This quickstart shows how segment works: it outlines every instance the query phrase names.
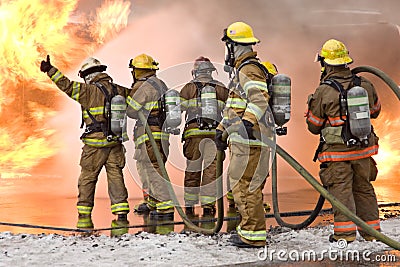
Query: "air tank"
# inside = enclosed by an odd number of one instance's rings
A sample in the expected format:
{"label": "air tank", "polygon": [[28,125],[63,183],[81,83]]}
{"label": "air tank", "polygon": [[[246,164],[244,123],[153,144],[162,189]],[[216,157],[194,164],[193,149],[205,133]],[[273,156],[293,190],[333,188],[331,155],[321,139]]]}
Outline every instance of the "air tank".
{"label": "air tank", "polygon": [[117,95],[112,98],[110,102],[111,118],[111,125],[110,127],[113,134],[119,137],[121,137],[123,132],[126,127],[126,110],[127,106],[125,97],[124,97],[120,95]]}
{"label": "air tank", "polygon": [[[291,112],[291,81],[290,77],[284,74],[277,74],[272,78],[271,87],[271,94],[272,98],[270,103],[275,122],[275,124],[279,126],[283,130],[282,134],[286,134],[286,130],[281,127],[290,120]],[[278,130],[277,132],[278,136],[279,134]]]}
{"label": "air tank", "polygon": [[200,128],[211,128],[215,127],[215,125],[218,119],[218,102],[216,96],[216,90],[213,86],[207,85],[201,89],[201,96],[200,94],[201,102],[201,119],[202,119],[201,123]]}
{"label": "air tank", "polygon": [[179,127],[181,123],[181,117],[180,100],[180,96],[179,92],[173,89],[169,89],[165,94],[165,107],[166,117],[164,125],[165,125],[165,129],[166,131],[175,135],[179,134],[180,130]]}
{"label": "air tank", "polygon": [[348,117],[350,128],[350,133],[359,139],[363,145],[368,145],[368,137],[371,132],[371,126],[369,104],[368,95],[367,91],[363,88],[359,86],[355,86],[347,91],[347,101]]}

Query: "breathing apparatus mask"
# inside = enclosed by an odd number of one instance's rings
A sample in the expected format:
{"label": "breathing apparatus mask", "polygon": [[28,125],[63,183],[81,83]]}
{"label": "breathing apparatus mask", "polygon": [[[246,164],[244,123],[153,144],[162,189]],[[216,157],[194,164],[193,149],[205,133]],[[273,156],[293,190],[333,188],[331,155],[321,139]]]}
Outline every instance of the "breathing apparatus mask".
{"label": "breathing apparatus mask", "polygon": [[94,72],[89,74],[88,74],[85,76],[83,78],[86,84],[90,84],[91,82],[94,78],[95,77],[101,73],[102,72]]}
{"label": "breathing apparatus mask", "polygon": [[234,66],[235,59],[234,50],[234,43],[228,42],[226,42],[225,45],[225,62],[224,71],[227,72],[231,72]]}
{"label": "breathing apparatus mask", "polygon": [[326,72],[326,67],[324,61],[324,57],[322,57],[318,52],[315,57],[314,63],[315,62],[319,62],[321,67],[321,73],[320,80],[322,80],[324,76],[325,77],[327,73]]}
{"label": "breathing apparatus mask", "polygon": [[89,57],[90,58],[86,59],[77,75],[82,78],[83,78],[86,84],[90,84],[94,77],[95,77],[106,70],[107,66],[101,64],[101,62],[95,58]]}
{"label": "breathing apparatus mask", "polygon": [[234,50],[234,43],[227,35],[227,27],[223,32],[223,36],[221,39],[224,43],[225,41],[225,60],[224,71],[230,73],[231,73],[234,66],[235,59]]}

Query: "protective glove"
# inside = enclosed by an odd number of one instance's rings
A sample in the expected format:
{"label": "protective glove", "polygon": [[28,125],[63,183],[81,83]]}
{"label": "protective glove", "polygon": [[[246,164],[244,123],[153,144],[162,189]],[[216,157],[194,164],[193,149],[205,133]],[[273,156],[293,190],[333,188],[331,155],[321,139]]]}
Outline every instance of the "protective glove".
{"label": "protective glove", "polygon": [[250,122],[246,120],[242,120],[242,124],[240,126],[238,130],[238,133],[242,138],[247,139],[255,140],[256,139],[253,134],[253,130],[252,127],[254,126],[253,123]]}
{"label": "protective glove", "polygon": [[215,140],[216,145],[217,149],[217,150],[222,151],[226,150],[226,149],[228,146],[227,142],[222,140],[222,137],[223,131],[217,129],[216,131]]}
{"label": "protective glove", "polygon": [[45,73],[46,73],[53,67],[50,62],[50,57],[48,54],[45,62],[43,59],[40,66],[40,70]]}

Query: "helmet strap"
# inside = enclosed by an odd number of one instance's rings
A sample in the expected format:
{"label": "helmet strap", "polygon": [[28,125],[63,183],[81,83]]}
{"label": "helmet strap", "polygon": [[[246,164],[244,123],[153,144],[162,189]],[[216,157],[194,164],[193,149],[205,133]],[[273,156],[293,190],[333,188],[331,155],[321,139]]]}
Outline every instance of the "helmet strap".
{"label": "helmet strap", "polygon": [[132,66],[132,71],[131,72],[133,80],[133,84],[135,84],[137,80],[135,72],[135,68],[133,67]]}
{"label": "helmet strap", "polygon": [[226,65],[233,68],[234,66],[235,59],[234,50],[234,44],[230,42],[226,42],[227,54],[226,52],[225,65]]}

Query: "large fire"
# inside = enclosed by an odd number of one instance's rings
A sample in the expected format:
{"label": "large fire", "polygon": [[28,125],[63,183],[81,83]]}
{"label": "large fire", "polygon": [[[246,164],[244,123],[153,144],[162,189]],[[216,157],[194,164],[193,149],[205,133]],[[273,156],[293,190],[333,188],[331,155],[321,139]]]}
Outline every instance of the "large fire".
{"label": "large fire", "polygon": [[373,158],[376,160],[378,169],[378,174],[380,178],[386,178],[397,177],[400,173],[400,118],[398,117],[392,118],[385,113],[381,113],[378,119],[374,120],[373,123],[376,132],[379,137],[379,153]]}
{"label": "large fire", "polygon": [[3,177],[10,176],[14,173],[26,174],[42,160],[56,154],[60,144],[56,140],[55,130],[51,128],[45,123],[57,114],[57,98],[59,94],[45,74],[41,73],[39,69],[40,61],[49,54],[54,65],[65,71],[69,70],[75,67],[96,50],[102,44],[107,41],[127,25],[128,17],[130,10],[130,2],[121,0],[106,0],[101,7],[96,8],[96,14],[81,14],[76,11],[78,0],[1,0],[0,5],[0,78],[0,173]]}

